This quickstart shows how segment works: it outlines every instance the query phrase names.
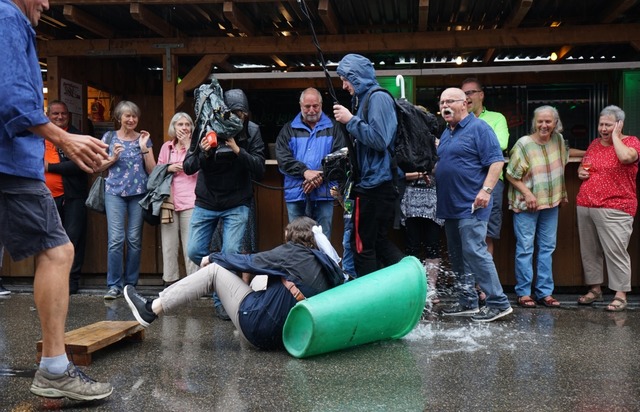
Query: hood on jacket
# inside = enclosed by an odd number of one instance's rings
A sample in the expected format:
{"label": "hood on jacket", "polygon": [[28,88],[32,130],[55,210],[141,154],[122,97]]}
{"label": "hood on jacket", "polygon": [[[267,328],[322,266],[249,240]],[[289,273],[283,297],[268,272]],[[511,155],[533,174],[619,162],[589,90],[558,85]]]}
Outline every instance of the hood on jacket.
{"label": "hood on jacket", "polygon": [[231,89],[224,92],[224,100],[229,110],[234,111],[239,110],[246,113],[249,113],[249,104],[248,99],[244,92],[240,89]]}
{"label": "hood on jacket", "polygon": [[375,74],[375,70],[371,61],[367,58],[358,54],[348,54],[338,63],[337,74],[350,82],[354,88],[356,96],[361,96],[372,87],[378,85]]}

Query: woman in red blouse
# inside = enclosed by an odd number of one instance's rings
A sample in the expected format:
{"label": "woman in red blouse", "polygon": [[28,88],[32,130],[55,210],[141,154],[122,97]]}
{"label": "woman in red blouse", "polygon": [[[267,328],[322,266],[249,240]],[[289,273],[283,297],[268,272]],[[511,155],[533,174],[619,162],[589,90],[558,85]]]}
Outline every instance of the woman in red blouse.
{"label": "woman in red blouse", "polygon": [[600,114],[598,128],[599,136],[589,145],[578,171],[578,176],[582,181],[577,197],[577,213],[582,261],[585,277],[585,282],[591,289],[577,300],[579,304],[588,305],[596,301],[602,301],[603,261],[606,264],[610,289],[616,292],[612,301],[604,310],[615,312],[625,311],[627,304],[626,293],[631,290],[631,264],[627,248],[632,232],[637,205],[636,190],[636,175],[638,171],[638,154],[640,150],[640,142],[636,137],[623,135],[622,131],[625,117],[625,111],[614,105],[604,108]]}

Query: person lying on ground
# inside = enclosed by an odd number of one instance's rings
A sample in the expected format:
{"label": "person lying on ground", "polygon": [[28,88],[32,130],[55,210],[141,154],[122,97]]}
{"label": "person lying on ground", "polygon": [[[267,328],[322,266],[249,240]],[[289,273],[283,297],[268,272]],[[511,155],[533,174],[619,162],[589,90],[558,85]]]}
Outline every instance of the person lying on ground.
{"label": "person lying on ground", "polygon": [[[130,285],[125,287],[125,297],[135,317],[140,324],[147,328],[159,315],[173,312],[193,301],[214,291],[218,293],[222,303],[242,338],[258,348],[265,349],[283,348],[282,331],[289,312],[297,302],[337,286],[345,281],[343,275],[335,260],[330,256],[337,256],[334,250],[327,250],[331,245],[319,229],[314,231],[315,221],[307,217],[299,217],[288,224],[285,230],[285,243],[271,250],[250,255],[214,253],[202,259],[201,269],[175,283],[160,293],[157,299],[147,299],[141,295]],[[269,275],[266,290],[255,291],[232,271],[253,273],[259,275]]]}

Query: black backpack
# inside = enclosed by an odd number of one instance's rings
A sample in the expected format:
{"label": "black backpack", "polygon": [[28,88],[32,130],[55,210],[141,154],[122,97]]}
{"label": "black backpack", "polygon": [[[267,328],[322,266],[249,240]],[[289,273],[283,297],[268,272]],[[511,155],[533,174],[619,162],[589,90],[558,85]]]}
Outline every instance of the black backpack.
{"label": "black backpack", "polygon": [[[398,123],[395,139],[395,150],[388,149],[393,159],[404,173],[418,172],[431,173],[438,159],[435,142],[438,125],[436,116],[420,109],[404,99],[394,99]],[[392,94],[384,88],[378,88],[369,93],[363,104],[363,118],[367,120],[369,100],[372,94],[379,91],[387,93],[393,98]]]}

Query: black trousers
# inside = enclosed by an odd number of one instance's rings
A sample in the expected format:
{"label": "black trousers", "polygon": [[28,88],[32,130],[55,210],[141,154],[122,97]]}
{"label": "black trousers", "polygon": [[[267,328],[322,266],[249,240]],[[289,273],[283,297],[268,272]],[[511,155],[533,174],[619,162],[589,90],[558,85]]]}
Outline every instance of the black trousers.
{"label": "black trousers", "polygon": [[[405,219],[406,239],[406,254],[420,258],[435,259],[441,257],[442,253],[441,242],[441,237],[444,229],[431,219],[419,217],[413,217]],[[425,253],[423,256],[423,246]]]}
{"label": "black trousers", "polygon": [[54,199],[65,230],[75,250],[74,260],[70,272],[70,281],[77,283],[80,277],[85,255],[87,219],[87,213],[85,203],[85,199],[81,198],[67,198],[64,196],[59,196]]}
{"label": "black trousers", "polygon": [[400,250],[388,237],[389,229],[393,223],[397,193],[391,182],[387,182],[373,189],[357,189],[355,196],[355,207],[352,219],[353,228],[351,240],[351,245],[354,256],[355,269],[358,276],[366,275],[379,269],[399,262],[405,256]]}

